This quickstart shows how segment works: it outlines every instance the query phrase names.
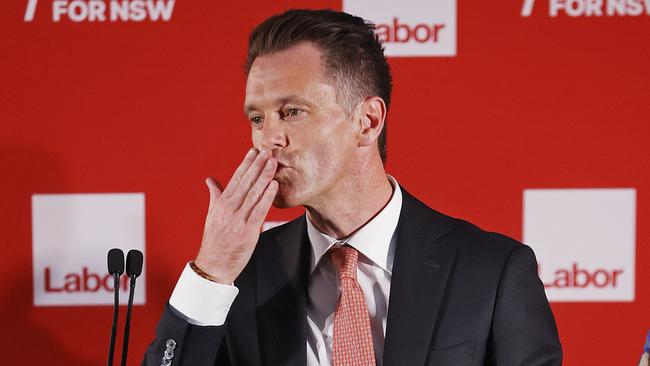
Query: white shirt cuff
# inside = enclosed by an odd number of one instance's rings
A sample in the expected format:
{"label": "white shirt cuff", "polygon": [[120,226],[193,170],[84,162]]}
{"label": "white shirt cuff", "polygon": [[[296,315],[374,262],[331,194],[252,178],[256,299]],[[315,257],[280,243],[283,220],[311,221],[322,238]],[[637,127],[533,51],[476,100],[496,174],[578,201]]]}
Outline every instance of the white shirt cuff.
{"label": "white shirt cuff", "polygon": [[203,278],[194,272],[187,263],[181,275],[169,300],[169,304],[191,324],[203,326],[218,326],[223,325],[232,304],[237,296],[239,289],[233,285],[227,285],[213,282]]}

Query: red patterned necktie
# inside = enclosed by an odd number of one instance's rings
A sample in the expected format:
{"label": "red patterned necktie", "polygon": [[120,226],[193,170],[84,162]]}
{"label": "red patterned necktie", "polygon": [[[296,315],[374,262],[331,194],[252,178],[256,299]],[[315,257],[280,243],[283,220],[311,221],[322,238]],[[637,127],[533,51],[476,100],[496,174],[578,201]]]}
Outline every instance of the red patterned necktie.
{"label": "red patterned necktie", "polygon": [[375,358],[368,310],[365,298],[357,279],[357,268],[358,254],[357,250],[351,247],[336,246],[330,249],[331,259],[339,274],[341,281],[341,294],[337,306],[334,319],[333,352],[332,356],[333,366],[375,366]]}

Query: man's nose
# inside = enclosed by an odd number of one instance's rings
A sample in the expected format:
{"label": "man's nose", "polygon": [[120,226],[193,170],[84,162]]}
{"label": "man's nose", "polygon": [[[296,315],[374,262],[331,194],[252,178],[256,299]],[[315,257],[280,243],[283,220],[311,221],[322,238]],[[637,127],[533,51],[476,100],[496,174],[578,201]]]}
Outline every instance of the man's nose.
{"label": "man's nose", "polygon": [[282,120],[277,116],[273,116],[265,121],[262,131],[262,139],[261,143],[262,147],[271,150],[275,150],[285,148],[288,144],[288,137],[286,131],[286,127],[283,120]]}

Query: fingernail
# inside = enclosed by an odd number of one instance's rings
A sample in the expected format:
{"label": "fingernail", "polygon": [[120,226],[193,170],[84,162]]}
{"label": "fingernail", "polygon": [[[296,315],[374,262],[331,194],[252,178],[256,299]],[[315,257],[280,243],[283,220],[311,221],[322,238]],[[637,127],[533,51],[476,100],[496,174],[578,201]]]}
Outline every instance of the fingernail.
{"label": "fingernail", "polygon": [[273,165],[273,160],[268,160],[265,166],[265,169],[270,170],[272,169]]}
{"label": "fingernail", "polygon": [[264,158],[266,158],[268,155],[268,153],[266,149],[262,149],[260,153],[260,155]]}
{"label": "fingernail", "polygon": [[256,148],[255,149],[254,147],[250,149],[247,153],[248,156],[252,156],[257,151]]}

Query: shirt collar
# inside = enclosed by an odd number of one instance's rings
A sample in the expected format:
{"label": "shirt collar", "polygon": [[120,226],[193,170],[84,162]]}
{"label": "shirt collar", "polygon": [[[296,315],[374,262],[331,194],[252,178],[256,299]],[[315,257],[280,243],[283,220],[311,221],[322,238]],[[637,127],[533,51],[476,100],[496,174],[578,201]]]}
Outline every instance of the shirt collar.
{"label": "shirt collar", "polygon": [[353,247],[375,264],[387,272],[391,273],[392,266],[389,262],[389,252],[391,241],[397,225],[401,210],[402,204],[402,194],[398,184],[394,177],[387,175],[388,178],[393,188],[392,196],[386,206],[372,219],[349,237],[341,240],[336,239],[318,230],[311,221],[311,219],[307,213],[307,229],[308,235],[312,248],[313,255],[310,270],[310,274],[314,270],[323,256],[332,245],[339,243],[345,243]]}

